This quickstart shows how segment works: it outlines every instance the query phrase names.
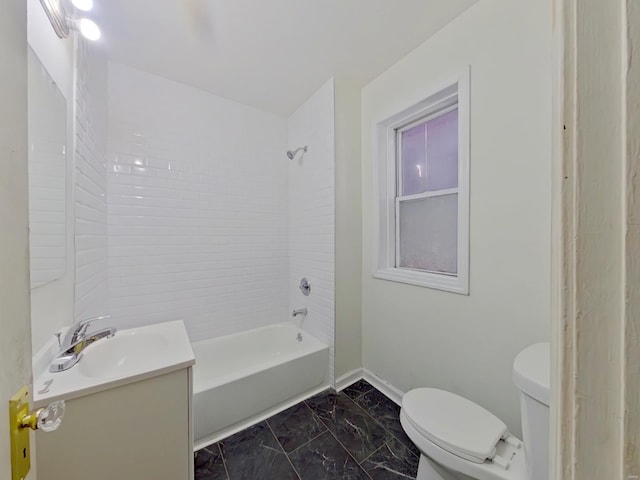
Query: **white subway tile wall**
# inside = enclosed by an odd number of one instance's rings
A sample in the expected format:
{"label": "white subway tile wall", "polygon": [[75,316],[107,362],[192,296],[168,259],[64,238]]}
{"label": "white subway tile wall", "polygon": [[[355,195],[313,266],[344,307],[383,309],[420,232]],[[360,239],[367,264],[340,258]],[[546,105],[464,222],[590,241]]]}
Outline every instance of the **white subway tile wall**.
{"label": "white subway tile wall", "polygon": [[116,325],[121,328],[177,319],[183,319],[192,341],[219,336],[287,320],[289,265],[287,220],[288,190],[286,147],[287,128],[286,119],[115,63],[109,63],[108,203],[108,278],[109,310]]}
{"label": "white subway tile wall", "polygon": [[76,48],[75,115],[75,179],[74,186],[75,210],[75,319],[78,320],[106,314],[108,310],[107,292],[107,169],[106,160],[107,128],[107,61],[90,42],[78,36]]}
{"label": "white subway tile wall", "polygon": [[[334,264],[335,254],[334,244],[335,220],[335,180],[334,85],[333,79],[326,83],[288,119],[288,143],[290,150],[308,144],[308,152],[299,154],[289,165],[289,236],[289,303],[291,309],[306,307],[310,310],[307,317],[297,317],[303,328],[330,346],[330,380],[333,385],[334,360],[335,276]],[[301,277],[306,277],[312,285],[310,297],[303,296],[298,287]]]}

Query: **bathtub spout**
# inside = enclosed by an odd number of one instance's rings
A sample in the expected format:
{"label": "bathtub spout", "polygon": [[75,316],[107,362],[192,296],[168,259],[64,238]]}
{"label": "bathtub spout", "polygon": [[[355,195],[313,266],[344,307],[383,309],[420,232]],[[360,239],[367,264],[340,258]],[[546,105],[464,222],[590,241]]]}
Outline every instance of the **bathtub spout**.
{"label": "bathtub spout", "polygon": [[292,315],[294,317],[299,316],[297,315],[302,315],[306,316],[308,313],[308,309],[306,308],[300,308],[302,309],[297,309],[293,310]]}

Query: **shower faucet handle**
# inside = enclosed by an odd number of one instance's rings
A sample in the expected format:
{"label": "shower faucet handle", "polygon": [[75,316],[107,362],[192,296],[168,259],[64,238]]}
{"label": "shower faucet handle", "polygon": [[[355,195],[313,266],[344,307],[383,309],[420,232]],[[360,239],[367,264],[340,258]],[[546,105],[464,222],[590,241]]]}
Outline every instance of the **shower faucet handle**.
{"label": "shower faucet handle", "polygon": [[310,295],[311,290],[311,286],[306,277],[303,277],[300,281],[299,288],[303,294],[303,295],[308,296]]}

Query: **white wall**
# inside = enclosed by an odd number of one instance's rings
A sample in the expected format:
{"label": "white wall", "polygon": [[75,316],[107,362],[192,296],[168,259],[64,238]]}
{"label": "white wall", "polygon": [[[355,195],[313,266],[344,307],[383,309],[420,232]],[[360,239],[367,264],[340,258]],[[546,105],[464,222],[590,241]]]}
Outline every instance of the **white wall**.
{"label": "white wall", "polygon": [[[64,275],[59,279],[32,289],[31,294],[32,338],[33,351],[36,352],[52,339],[53,333],[60,331],[63,327],[72,323],[74,316],[74,247],[73,168],[73,154],[67,154],[66,200],[66,263]],[[74,121],[73,94],[74,44],[72,38],[61,40],[55,34],[38,0],[27,0],[27,32],[29,44],[56,83],[66,100],[67,106],[67,153],[72,151]]]}
{"label": "white wall", "polygon": [[362,288],[362,199],[361,176],[361,89],[345,80],[335,79],[335,197],[336,207],[335,230],[335,372],[336,380],[348,373],[362,368],[362,330],[361,326]]}
{"label": "white wall", "polygon": [[78,36],[76,52],[75,115],[75,179],[74,183],[75,225],[75,321],[107,314],[107,219],[106,192],[107,182],[106,159],[107,127],[107,61],[96,45]]}
{"label": "white wall", "polygon": [[[485,0],[479,2],[363,89],[363,124],[362,139],[363,161],[363,351],[364,367],[402,391],[421,386],[439,387],[466,396],[500,416],[514,433],[520,434],[518,396],[511,380],[512,361],[519,350],[529,344],[548,339],[550,274],[550,202],[551,2]],[[465,296],[419,287],[373,279],[373,187],[374,129],[377,122],[423,99],[432,87],[458,73],[466,66],[471,65],[471,119],[470,296]]]}
{"label": "white wall", "polygon": [[[327,82],[288,118],[288,149],[295,149],[301,146],[308,146],[308,153],[300,152],[294,160],[288,161],[288,184],[289,302],[290,310],[307,307],[309,312],[306,318],[298,315],[297,319],[305,330],[330,346],[330,380],[333,384],[335,295],[334,261],[335,257],[334,237],[335,209],[334,184],[335,156],[334,115],[334,83],[332,79]],[[298,288],[301,277],[306,277],[311,285],[311,294],[305,297]]]}
{"label": "white wall", "polygon": [[288,319],[288,288],[286,123],[284,119],[120,64],[109,63],[108,201],[108,274],[109,310],[117,326],[124,327],[183,318],[192,341],[240,331]]}

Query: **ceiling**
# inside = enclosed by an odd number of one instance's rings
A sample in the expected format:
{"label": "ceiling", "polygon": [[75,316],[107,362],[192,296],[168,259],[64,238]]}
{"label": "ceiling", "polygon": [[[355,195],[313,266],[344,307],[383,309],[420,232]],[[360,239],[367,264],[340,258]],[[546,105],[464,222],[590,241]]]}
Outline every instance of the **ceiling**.
{"label": "ceiling", "polygon": [[359,85],[366,84],[478,0],[96,0],[96,7],[92,15],[104,31],[102,41],[110,59],[252,106],[284,115],[290,114],[331,76],[347,79]]}

